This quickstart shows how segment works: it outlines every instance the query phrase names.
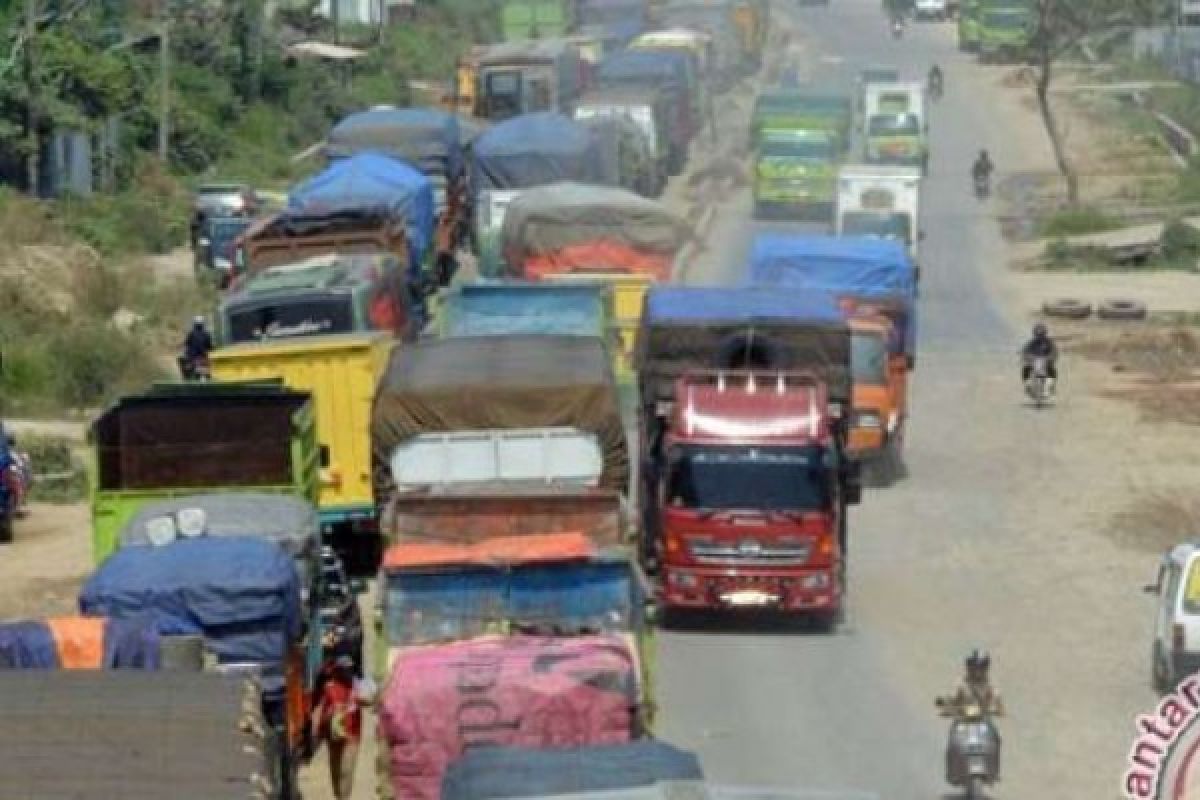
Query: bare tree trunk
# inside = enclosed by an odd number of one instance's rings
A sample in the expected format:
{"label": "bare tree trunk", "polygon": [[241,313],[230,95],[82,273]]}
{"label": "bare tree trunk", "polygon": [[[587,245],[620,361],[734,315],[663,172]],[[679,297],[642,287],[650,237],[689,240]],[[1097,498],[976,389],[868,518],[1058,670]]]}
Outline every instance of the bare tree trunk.
{"label": "bare tree trunk", "polygon": [[1079,201],[1079,186],[1078,177],[1066,153],[1064,138],[1058,124],[1052,105],[1049,92],[1053,77],[1055,37],[1051,35],[1051,12],[1053,0],[1044,0],[1040,5],[1040,34],[1037,48],[1038,68],[1036,88],[1036,95],[1040,114],[1051,144],[1057,166],[1065,181],[1067,194],[1067,201],[1070,206],[1076,206]]}

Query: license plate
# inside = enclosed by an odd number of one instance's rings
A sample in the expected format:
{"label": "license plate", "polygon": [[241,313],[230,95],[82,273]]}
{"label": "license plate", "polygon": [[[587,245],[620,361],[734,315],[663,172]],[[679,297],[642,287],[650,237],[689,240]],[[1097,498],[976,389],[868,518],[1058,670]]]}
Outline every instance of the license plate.
{"label": "license plate", "polygon": [[742,590],[726,593],[721,596],[722,601],[728,605],[736,607],[760,607],[772,605],[778,602],[778,596],[756,590]]}

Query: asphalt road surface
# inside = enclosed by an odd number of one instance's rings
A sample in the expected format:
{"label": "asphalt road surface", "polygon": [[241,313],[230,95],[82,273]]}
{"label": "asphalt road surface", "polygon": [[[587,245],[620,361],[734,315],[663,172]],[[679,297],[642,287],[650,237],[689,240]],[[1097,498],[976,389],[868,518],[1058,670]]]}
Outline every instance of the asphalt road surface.
{"label": "asphalt road surface", "polygon": [[[894,64],[906,79],[922,80],[935,60],[946,73],[946,95],[932,107],[930,173],[924,188],[920,338],[906,460],[910,475],[893,488],[869,491],[851,517],[848,622],[834,635],[779,630],[722,620],[659,635],[661,736],[700,753],[712,780],[803,789],[869,791],[889,800],[926,800],[955,794],[942,781],[945,723],[934,714],[933,695],[953,688],[964,654],[976,644],[993,650],[995,679],[1015,713],[1002,722],[1005,780],[990,793],[995,798],[1115,798],[1129,719],[1123,709],[1149,699],[1143,674],[1113,669],[1107,680],[1124,694],[1098,697],[1094,709],[1062,692],[1076,668],[1107,670],[1104,660],[1087,658],[1096,633],[1094,596],[1073,597],[1063,582],[1070,569],[1054,562],[1038,526],[1037,488],[1056,473],[1054,414],[1034,414],[1021,403],[1016,357],[1028,321],[1005,308],[994,278],[1004,250],[991,203],[979,204],[972,194],[968,171],[980,146],[989,148],[1001,174],[1025,156],[994,100],[996,71],[986,72],[956,51],[953,23],[909,25],[902,39],[893,40],[878,0],[835,0],[826,8],[775,2],[776,23],[796,28],[802,41],[794,62],[809,81],[852,92],[857,71],[868,64]],[[782,224],[752,222],[748,191],[727,198],[717,216],[708,254],[686,274],[688,283],[728,285],[740,282],[754,234]],[[1125,645],[1142,655],[1143,640]]]}

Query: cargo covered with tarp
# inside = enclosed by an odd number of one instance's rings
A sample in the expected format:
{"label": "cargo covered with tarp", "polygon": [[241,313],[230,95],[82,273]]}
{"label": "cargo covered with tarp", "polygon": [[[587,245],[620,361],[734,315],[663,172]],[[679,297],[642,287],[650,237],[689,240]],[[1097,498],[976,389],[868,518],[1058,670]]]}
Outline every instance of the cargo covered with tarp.
{"label": "cargo covered with tarp", "polygon": [[490,747],[469,750],[448,768],[442,784],[442,800],[511,800],[647,786],[664,781],[702,781],[704,776],[697,756],[661,741],[642,740],[624,744],[545,750],[508,747]]}
{"label": "cargo covered with tarp", "polygon": [[463,284],[449,292],[443,300],[439,315],[441,334],[446,337],[481,336],[512,334],[556,334],[604,337],[609,335],[613,319],[611,290],[602,284],[576,285],[504,282]]}
{"label": "cargo covered with tarp", "polygon": [[102,617],[71,616],[0,623],[0,670],[13,669],[130,669],[155,670],[160,667],[160,637],[153,618],[148,616],[113,619]]}
{"label": "cargo covered with tarp", "polygon": [[348,214],[381,215],[392,220],[403,220],[413,264],[421,263],[430,249],[434,234],[434,191],[430,179],[417,169],[401,160],[376,152],[365,152],[334,162],[321,172],[306,179],[292,188],[284,216],[291,219],[306,220]]}
{"label": "cargo covered with tarp", "polygon": [[629,456],[614,377],[604,341],[598,338],[562,335],[514,335],[434,340],[395,350],[375,394],[371,422],[372,454],[380,480],[375,496],[389,498],[393,487],[384,467],[391,462],[397,447],[420,434],[441,432],[566,426],[597,435],[605,456],[601,486],[623,492],[629,482]]}
{"label": "cargo covered with tarp", "polygon": [[275,544],[260,539],[240,537],[221,538],[204,536],[177,540],[162,546],[123,548],[106,560],[86,582],[79,597],[82,613],[120,618],[147,615],[152,617],[161,636],[201,634],[220,664],[256,664],[262,668],[263,690],[274,694],[284,688],[285,664],[291,646],[300,640],[304,625],[299,578],[292,560]]}
{"label": "cargo covered with tarp", "polygon": [[498,124],[483,132],[472,144],[472,182],[474,191],[493,189],[523,189],[559,181],[603,182],[602,165],[597,143],[589,129],[561,114],[553,112],[536,112],[515,117]]}
{"label": "cargo covered with tarp", "polygon": [[835,299],[824,293],[814,295],[757,288],[726,288],[655,286],[648,292],[636,349],[643,404],[653,410],[657,403],[672,399],[676,381],[690,370],[745,369],[812,371],[828,385],[833,402],[849,403],[852,385],[851,356],[851,332]]}
{"label": "cargo covered with tarp", "polygon": [[363,152],[376,152],[404,160],[428,175],[441,175],[452,181],[462,176],[465,166],[459,120],[455,115],[439,109],[379,107],[350,114],[334,126],[327,138],[325,152],[330,159],[348,158]]}
{"label": "cargo covered with tarp", "polygon": [[152,531],[157,521],[199,511],[203,513],[204,534],[213,537],[245,537],[258,538],[275,543],[296,562],[302,586],[311,586],[314,565],[320,549],[321,526],[317,510],[313,505],[301,499],[284,495],[248,492],[188,495],[147,504],[142,507],[122,529],[119,535],[121,546],[148,546],[152,544]]}
{"label": "cargo covered with tarp", "polygon": [[163,800],[254,800],[281,796],[278,778],[279,757],[265,726],[257,686],[244,677],[197,672],[65,671],[0,671],[0,704],[5,722],[0,727],[0,794],[7,800]]}
{"label": "cargo covered with tarp", "polygon": [[917,316],[916,310],[917,271],[905,246],[897,241],[876,237],[831,237],[781,234],[767,234],[756,237],[751,252],[747,283],[763,287],[780,287],[797,292],[807,290],[835,293],[853,304],[870,305],[891,319],[904,334],[906,349],[910,357],[915,353]]}
{"label": "cargo covered with tarp", "polygon": [[626,637],[609,635],[552,638],[525,636],[484,638],[442,645],[407,649],[398,654],[381,700],[380,723],[394,797],[410,800],[438,800],[445,769],[469,749],[495,745],[534,748],[563,748],[628,742],[639,734],[640,695],[637,658]]}
{"label": "cargo covered with tarp", "polygon": [[622,189],[562,182],[524,191],[509,204],[502,229],[503,250],[507,264],[516,277],[538,278],[560,273],[613,272],[649,274],[662,282],[670,278],[675,256],[692,235],[690,227],[661,203]]}

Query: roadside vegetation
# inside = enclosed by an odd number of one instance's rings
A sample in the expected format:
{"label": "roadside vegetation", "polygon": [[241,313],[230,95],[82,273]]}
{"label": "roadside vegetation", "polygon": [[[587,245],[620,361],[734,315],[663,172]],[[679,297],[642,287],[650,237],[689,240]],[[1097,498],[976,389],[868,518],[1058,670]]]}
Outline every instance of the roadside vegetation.
{"label": "roadside vegetation", "polygon": [[1114,515],[1109,524],[1108,533],[1118,544],[1140,552],[1158,555],[1181,542],[1193,540],[1200,525],[1200,501],[1192,493],[1183,491],[1160,491],[1141,494],[1133,504]]}
{"label": "roadside vegetation", "polygon": [[[38,201],[12,191],[0,191],[0,236],[7,246],[0,256],[0,349],[0,415],[41,415],[94,407],[172,371],[171,357],[187,319],[213,299],[181,277],[155,275],[145,256],[169,253],[186,243],[191,187],[205,180],[246,182],[259,188],[281,190],[319,164],[294,157],[316,143],[345,113],[377,104],[422,102],[410,92],[411,80],[448,81],[462,49],[493,34],[493,16],[471,0],[448,0],[420,8],[413,20],[384,31],[343,29],[342,43],[365,50],[368,56],[352,65],[289,57],[284,43],[308,38],[330,41],[328,23],[312,15],[312,4],[289,4],[270,25],[260,25],[263,1],[172,5],[169,141],[166,164],[156,157],[159,100],[158,41],[152,37],[158,4],[104,2],[75,4],[46,15],[38,30],[36,73],[40,143],[44,147],[52,131],[77,130],[96,138],[116,119],[119,135],[113,156],[97,169],[95,194]],[[27,188],[33,158],[27,126],[29,98],[20,77],[26,49],[20,4],[0,6],[0,27],[9,33],[8,71],[0,52],[0,183]]]}

